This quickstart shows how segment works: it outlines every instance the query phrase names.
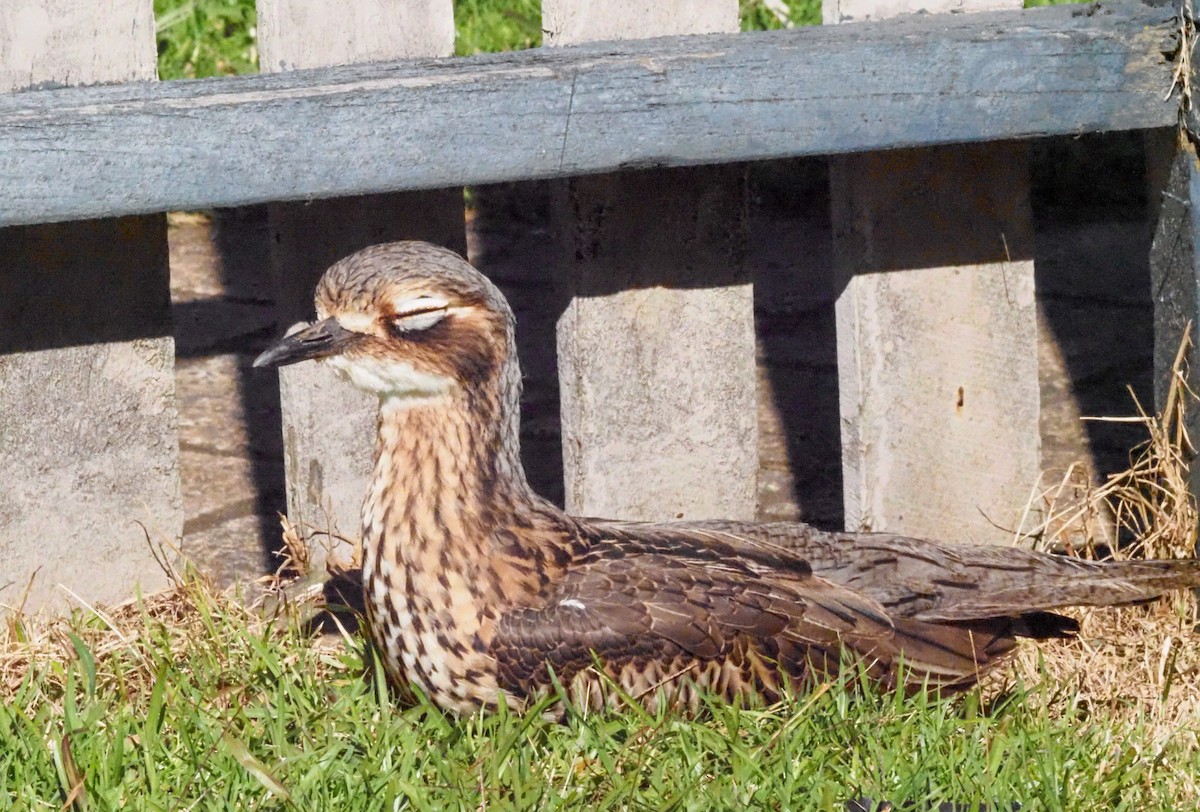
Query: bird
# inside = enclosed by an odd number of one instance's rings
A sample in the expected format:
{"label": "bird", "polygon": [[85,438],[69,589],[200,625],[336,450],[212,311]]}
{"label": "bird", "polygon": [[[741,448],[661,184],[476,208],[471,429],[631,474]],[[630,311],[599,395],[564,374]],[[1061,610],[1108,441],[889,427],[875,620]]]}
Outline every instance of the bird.
{"label": "bird", "polygon": [[362,513],[362,574],[366,625],[390,683],[410,696],[416,688],[443,710],[464,714],[500,707],[527,708],[545,699],[594,710],[628,701],[693,709],[713,695],[727,701],[774,701],[837,676],[851,663],[886,690],[966,690],[1013,652],[1019,638],[1067,638],[1078,632],[1078,623],[1054,610],[1080,605],[1109,606],[1142,603],[1172,590],[1200,586],[1200,562],[1192,559],[1095,561],[1007,547],[928,541],[891,533],[831,532],[800,523],[729,521],[636,522],[571,516],[531,490],[519,454],[521,374],[516,351],[514,314],[498,288],[454,251],[423,242],[401,241],[365,248],[329,266],[315,287],[315,322],[297,325],[253,362],[258,368],[318,359],[379,400],[374,466]]}

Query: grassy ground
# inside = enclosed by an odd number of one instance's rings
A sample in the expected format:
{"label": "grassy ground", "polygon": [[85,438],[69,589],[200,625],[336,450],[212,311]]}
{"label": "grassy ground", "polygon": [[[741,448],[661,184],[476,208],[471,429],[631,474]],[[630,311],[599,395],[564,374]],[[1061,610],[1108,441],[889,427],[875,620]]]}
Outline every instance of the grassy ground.
{"label": "grassy ground", "polygon": [[[191,579],[169,591],[105,611],[83,610],[66,619],[38,622],[10,614],[0,624],[0,808],[29,809],[544,809],[878,809],[874,803],[846,806],[857,799],[889,800],[902,810],[960,809],[1133,810],[1200,808],[1200,651],[1196,597],[1189,593],[1148,607],[1078,613],[1082,630],[1075,641],[1025,646],[1009,667],[962,697],[883,695],[850,675],[769,707],[741,708],[714,702],[695,718],[629,708],[551,723],[539,712],[450,718],[427,704],[401,708],[386,689],[360,636],[329,620],[322,607],[291,602],[271,612],[247,605]],[[1149,439],[1128,470],[1088,498],[1106,500],[1124,528],[1144,545],[1129,552],[1177,556],[1194,550],[1197,518],[1186,487],[1184,408],[1196,404],[1178,382],[1168,397],[1170,419],[1146,418]],[[1078,515],[1078,509],[1050,502],[1050,515]],[[316,618],[338,628],[338,635],[317,634]],[[1053,543],[1052,532],[1042,529],[1041,544]]]}
{"label": "grassy ground", "polygon": [[154,0],[157,35],[159,78],[164,79],[197,78],[221,75],[258,72],[258,60],[255,36],[256,14],[254,0]]}
{"label": "grassy ground", "polygon": [[[1181,809],[1200,804],[1195,677],[1175,673],[1194,666],[1191,654],[1176,659],[1148,694],[1127,683],[1132,676],[1147,685],[1139,658],[1162,644],[1141,636],[1117,659],[1126,673],[1100,675],[1108,687],[1052,670],[1070,661],[1081,667],[1093,638],[1068,659],[1053,653],[1049,662],[1029,656],[998,685],[954,699],[890,696],[837,683],[768,708],[740,709],[715,704],[699,720],[630,710],[548,723],[536,713],[453,719],[426,705],[400,709],[363,661],[361,640],[313,636],[291,612],[265,618],[194,583],[103,614],[84,613],[40,630],[10,623],[0,660],[0,805],[20,809],[383,809],[731,809],[838,809],[855,797],[919,802],[915,809],[936,808],[937,803],[1020,805],[1022,809]],[[1156,630],[1184,634],[1188,618],[1157,612]],[[1131,627],[1092,619],[1087,634],[1121,635]]]}

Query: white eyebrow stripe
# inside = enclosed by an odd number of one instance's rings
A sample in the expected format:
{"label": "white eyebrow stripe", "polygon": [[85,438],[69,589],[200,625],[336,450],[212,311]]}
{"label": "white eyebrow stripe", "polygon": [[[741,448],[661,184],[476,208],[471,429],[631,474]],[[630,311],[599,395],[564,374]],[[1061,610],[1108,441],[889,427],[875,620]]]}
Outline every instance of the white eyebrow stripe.
{"label": "white eyebrow stripe", "polygon": [[427,329],[444,319],[449,313],[449,309],[444,309],[425,310],[413,312],[406,314],[399,314],[393,319],[393,323],[397,329],[404,331],[419,331]]}
{"label": "white eyebrow stripe", "polygon": [[395,313],[395,318],[402,318],[408,315],[433,310],[449,308],[449,301],[441,297],[431,296],[420,296],[414,298],[393,302]]}

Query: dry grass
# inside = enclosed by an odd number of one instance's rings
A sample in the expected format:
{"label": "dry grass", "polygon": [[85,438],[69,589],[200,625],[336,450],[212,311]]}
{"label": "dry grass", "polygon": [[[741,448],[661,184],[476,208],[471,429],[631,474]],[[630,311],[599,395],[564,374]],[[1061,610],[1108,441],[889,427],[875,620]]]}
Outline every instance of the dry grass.
{"label": "dry grass", "polygon": [[[311,546],[285,517],[281,516],[283,555],[276,574],[259,579],[248,591],[245,585],[218,591],[205,576],[189,566],[182,572],[169,562],[183,558],[177,549],[172,556],[147,539],[169,581],[168,588],[109,607],[91,606],[75,597],[83,611],[66,616],[27,615],[23,612],[24,598],[14,607],[0,607],[0,702],[11,701],[34,671],[44,677],[39,684],[43,699],[56,703],[65,687],[62,664],[90,657],[102,691],[115,686],[104,683],[120,673],[120,692],[131,698],[143,697],[153,688],[164,653],[177,660],[186,660],[202,640],[207,648],[234,648],[253,638],[270,639],[273,627],[288,625],[314,630],[308,636],[316,649],[339,647],[348,636],[340,619],[326,616],[326,600],[321,581],[314,577]],[[347,571],[334,560],[331,544],[325,549],[326,567],[331,577],[345,579]],[[338,630],[339,634],[316,634],[327,627]],[[316,617],[323,616],[327,622],[317,623]]]}
{"label": "dry grass", "polygon": [[[1019,543],[1091,558],[1109,556],[1127,558],[1187,558],[1196,555],[1198,508],[1189,488],[1189,463],[1196,453],[1186,429],[1185,415],[1199,400],[1186,383],[1189,325],[1173,365],[1171,386],[1162,413],[1150,416],[1134,396],[1138,418],[1095,418],[1138,422],[1146,428],[1147,439],[1131,453],[1131,466],[1094,486],[1081,463],[1070,467],[1061,481],[1037,495],[1034,506],[1044,517],[1037,526],[1018,537]],[[1069,613],[1081,621],[1079,638],[1063,644],[1023,647],[1009,674],[1032,684],[1047,678],[1061,687],[1059,696],[1125,720],[1141,716],[1156,726],[1156,738],[1187,732],[1195,747],[1200,721],[1200,611],[1195,593],[1184,592],[1144,607],[1123,609],[1081,609]]]}
{"label": "dry grass", "polygon": [[1189,464],[1196,452],[1186,429],[1185,415],[1197,404],[1197,396],[1186,384],[1186,363],[1190,324],[1174,361],[1171,384],[1162,413],[1150,416],[1130,389],[1138,416],[1083,418],[1105,422],[1131,422],[1143,425],[1147,439],[1131,451],[1129,468],[1109,476],[1103,484],[1094,483],[1084,463],[1071,464],[1061,480],[1039,490],[1028,504],[1024,518],[1039,517],[1033,527],[1019,530],[1015,544],[1088,557],[1178,558],[1195,556],[1199,514],[1189,487]]}
{"label": "dry grass", "polygon": [[[135,661],[149,664],[145,650],[147,642],[141,633],[148,625],[157,627],[170,639],[169,648],[182,652],[186,650],[200,620],[196,609],[198,597],[212,595],[206,583],[199,579],[186,585],[177,584],[166,590],[112,607],[94,609],[95,623],[78,623],[77,618],[57,617],[53,618],[29,617],[14,613],[7,614],[0,630],[0,697],[7,701],[18,691],[31,669],[57,662],[66,662],[78,658],[77,639],[84,644],[99,664],[118,654],[123,656],[132,654]],[[143,670],[130,672],[126,690],[136,693],[153,681],[154,675],[149,667]]]}
{"label": "dry grass", "polygon": [[[32,671],[47,676],[40,684],[48,699],[62,690],[65,671],[55,665],[87,657],[93,660],[99,691],[115,687],[130,698],[143,696],[151,690],[164,652],[183,662],[202,640],[218,648],[226,641],[269,636],[270,627],[312,616],[319,609],[320,597],[296,597],[285,590],[290,582],[275,577],[264,579],[253,600],[246,601],[245,594],[216,590],[206,578],[191,569],[184,573],[165,567],[172,584],[168,588],[109,607],[87,607],[87,611],[65,617],[26,616],[16,612],[6,612],[0,625],[0,701],[11,701]],[[333,641],[313,636],[314,645],[329,646]],[[119,672],[120,686],[104,684]],[[119,659],[120,669],[105,666]]]}
{"label": "dry grass", "polygon": [[1182,110],[1186,112],[1190,111],[1192,90],[1191,83],[1192,72],[1191,59],[1196,43],[1195,19],[1192,0],[1183,0],[1182,7],[1178,15],[1178,52],[1176,56],[1171,85],[1167,92],[1166,100],[1178,90]]}

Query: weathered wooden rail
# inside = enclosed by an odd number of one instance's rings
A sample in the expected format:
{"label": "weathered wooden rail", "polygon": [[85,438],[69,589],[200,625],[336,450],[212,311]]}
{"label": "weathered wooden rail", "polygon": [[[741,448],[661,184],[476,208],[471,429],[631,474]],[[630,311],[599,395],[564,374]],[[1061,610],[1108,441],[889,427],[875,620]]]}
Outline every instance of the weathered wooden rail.
{"label": "weathered wooden rail", "polygon": [[465,58],[418,59],[208,80],[35,90],[0,97],[0,226],[93,217],[557,177],[649,167],[680,166],[1167,126],[1177,122],[1178,100],[1168,98],[1176,25],[1171,10],[1118,1],[1091,15],[1072,7],[966,15],[924,15],[891,21],[765,32],[623,41]]}
{"label": "weathered wooden rail", "polygon": [[[200,81],[154,82],[151,0],[116,0],[101,10],[86,0],[19,0],[1,7],[0,158],[0,468],[10,480],[0,491],[0,589],[5,604],[36,566],[45,568],[35,603],[53,603],[58,581],[90,600],[127,595],[134,576],[153,582],[137,518],[168,537],[181,533],[163,211],[269,202],[282,323],[304,317],[313,279],[326,263],[369,242],[415,236],[464,249],[462,185],[553,178],[566,227],[554,273],[570,299],[557,324],[568,508],[633,518],[753,516],[755,453],[752,270],[745,266],[743,161],[832,155],[831,186],[847,522],[859,526],[991,541],[998,534],[979,514],[1002,520],[1019,512],[1039,462],[1035,307],[1025,142],[1036,137],[1122,130],[1155,131],[1146,158],[1163,203],[1153,255],[1161,382],[1187,320],[1197,318],[1197,166],[1191,144],[1163,135],[1181,120],[1175,73],[1183,19],[1174,9],[1129,1],[1024,11],[1008,0],[946,3],[946,7],[991,10],[752,34],[737,32],[736,0],[588,3],[583,0],[543,0],[546,48],[520,53],[454,59],[451,0],[353,0],[354,15],[313,0],[259,0],[262,75]],[[281,377],[292,517],[352,535],[370,455],[372,404],[317,370],[300,367]],[[827,1],[830,22],[883,11],[883,3]]]}

